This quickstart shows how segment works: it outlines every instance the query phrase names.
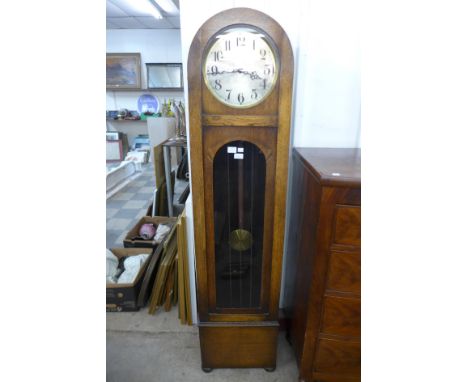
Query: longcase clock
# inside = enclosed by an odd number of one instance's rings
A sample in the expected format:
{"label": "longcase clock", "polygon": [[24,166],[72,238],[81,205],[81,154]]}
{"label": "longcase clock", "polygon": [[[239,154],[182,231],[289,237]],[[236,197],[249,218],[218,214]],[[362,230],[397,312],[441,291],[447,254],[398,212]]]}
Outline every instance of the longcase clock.
{"label": "longcase clock", "polygon": [[279,24],[264,13],[246,8],[235,8],[217,14],[204,23],[195,36],[190,49],[188,63],[188,78],[192,192],[193,196],[199,329],[203,371],[231,367],[260,367],[271,371],[275,369],[278,327],[278,309],[283,249],[286,189],[288,165],[293,68],[293,58],[289,39]]}

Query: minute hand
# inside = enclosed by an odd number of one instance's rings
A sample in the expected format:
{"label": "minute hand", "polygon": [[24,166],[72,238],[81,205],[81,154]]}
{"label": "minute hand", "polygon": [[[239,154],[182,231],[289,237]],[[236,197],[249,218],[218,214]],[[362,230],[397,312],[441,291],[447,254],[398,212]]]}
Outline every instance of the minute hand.
{"label": "minute hand", "polygon": [[249,75],[251,79],[262,79],[257,73],[256,71],[249,72],[249,71],[244,70],[241,68],[237,69],[235,69],[231,71],[231,73],[235,73],[248,74]]}

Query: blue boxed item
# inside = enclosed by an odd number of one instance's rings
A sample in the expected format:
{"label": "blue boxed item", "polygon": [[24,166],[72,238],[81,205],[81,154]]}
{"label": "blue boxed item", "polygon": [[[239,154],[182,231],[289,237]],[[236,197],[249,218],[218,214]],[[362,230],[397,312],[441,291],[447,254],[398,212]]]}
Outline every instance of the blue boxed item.
{"label": "blue boxed item", "polygon": [[118,110],[109,110],[107,111],[106,112],[106,119],[108,119],[113,120],[118,118]]}
{"label": "blue boxed item", "polygon": [[139,135],[133,139],[132,150],[136,150],[142,148],[150,148],[150,142],[149,135]]}

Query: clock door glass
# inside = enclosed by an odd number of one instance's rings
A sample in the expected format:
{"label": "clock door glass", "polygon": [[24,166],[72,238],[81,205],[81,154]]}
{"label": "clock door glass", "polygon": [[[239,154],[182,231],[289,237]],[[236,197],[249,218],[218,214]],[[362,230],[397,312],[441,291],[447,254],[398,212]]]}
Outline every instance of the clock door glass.
{"label": "clock door glass", "polygon": [[216,308],[260,308],[261,289],[264,210],[266,164],[264,155],[256,145],[243,141],[234,141],[223,146],[217,153],[214,160],[213,172],[215,247]]}
{"label": "clock door glass", "polygon": [[252,27],[239,27],[230,28],[216,35],[210,43],[204,60],[203,71],[205,83],[212,94],[221,102],[232,107],[241,108],[251,107],[259,103],[268,96],[276,82],[278,71],[277,59],[272,46],[265,34]]}

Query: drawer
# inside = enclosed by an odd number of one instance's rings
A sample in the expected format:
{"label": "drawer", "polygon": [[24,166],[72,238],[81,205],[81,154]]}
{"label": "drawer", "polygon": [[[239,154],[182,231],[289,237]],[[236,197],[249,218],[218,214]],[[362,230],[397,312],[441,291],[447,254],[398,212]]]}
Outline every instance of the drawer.
{"label": "drawer", "polygon": [[349,206],[337,205],[335,211],[335,222],[333,243],[336,244],[359,246],[361,245],[361,210],[360,206]]}
{"label": "drawer", "polygon": [[361,189],[359,188],[350,188],[346,190],[346,191],[339,199],[338,203],[340,204],[351,205],[356,205],[360,206],[361,204]]}
{"label": "drawer", "polygon": [[323,373],[343,374],[351,376],[356,376],[360,374],[361,356],[360,341],[342,341],[331,339],[319,339],[317,352],[315,357],[314,372]]}
{"label": "drawer", "polygon": [[350,292],[360,294],[361,284],[361,264],[360,253],[331,251],[330,255],[328,277],[327,289],[345,292]]}
{"label": "drawer", "polygon": [[324,307],[321,332],[329,334],[360,337],[361,317],[361,308],[360,299],[356,298],[326,296],[324,299]]}
{"label": "drawer", "polygon": [[330,251],[330,261],[328,267],[328,278],[327,289],[343,292],[350,292],[360,294],[361,292],[361,253]]}

